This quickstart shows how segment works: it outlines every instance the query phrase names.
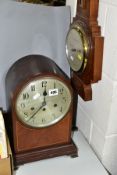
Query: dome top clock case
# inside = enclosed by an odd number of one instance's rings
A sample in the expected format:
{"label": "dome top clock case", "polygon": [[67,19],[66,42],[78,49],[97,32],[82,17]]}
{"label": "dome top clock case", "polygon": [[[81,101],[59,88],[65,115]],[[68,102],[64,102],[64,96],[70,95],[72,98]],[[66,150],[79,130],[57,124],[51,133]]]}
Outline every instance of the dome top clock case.
{"label": "dome top clock case", "polygon": [[9,120],[10,140],[13,148],[14,162],[16,166],[25,163],[37,160],[63,155],[77,156],[77,149],[71,138],[72,119],[73,115],[73,91],[71,87],[69,78],[67,76],[51,59],[41,55],[30,55],[22,58],[15,62],[9,70],[6,76],[6,85],[7,103],[9,115]]}

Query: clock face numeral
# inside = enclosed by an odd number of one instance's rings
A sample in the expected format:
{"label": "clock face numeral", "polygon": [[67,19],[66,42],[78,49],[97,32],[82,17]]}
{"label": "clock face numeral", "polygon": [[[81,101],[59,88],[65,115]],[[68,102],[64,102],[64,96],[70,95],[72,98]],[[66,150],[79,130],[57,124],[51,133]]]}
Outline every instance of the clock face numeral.
{"label": "clock face numeral", "polygon": [[25,103],[21,103],[21,108],[25,108]]}
{"label": "clock face numeral", "polygon": [[64,102],[66,102],[66,97],[63,97]]}
{"label": "clock face numeral", "polygon": [[58,122],[65,116],[69,109],[71,102],[71,94],[69,88],[64,83],[57,79],[50,77],[51,78],[47,77],[49,78],[39,79],[33,80],[33,82],[29,82],[22,90],[18,97],[17,96],[16,107],[16,111],[19,118],[22,122],[32,127],[46,127],[54,124],[57,122]]}
{"label": "clock face numeral", "polygon": [[61,114],[63,110],[63,107],[61,107],[60,110]]}
{"label": "clock face numeral", "polygon": [[47,81],[42,81],[42,87],[46,87],[47,83]]}
{"label": "clock face numeral", "polygon": [[44,118],[42,118],[42,123],[45,123],[46,121],[46,119]]}
{"label": "clock face numeral", "polygon": [[63,94],[64,89],[62,88],[59,90],[60,94]]}
{"label": "clock face numeral", "polygon": [[31,87],[31,91],[35,91],[35,85],[32,85]]}
{"label": "clock face numeral", "polygon": [[28,93],[24,93],[23,96],[23,100],[27,100],[29,98],[29,94]]}
{"label": "clock face numeral", "polygon": [[28,117],[28,113],[24,112],[24,114],[27,118]]}

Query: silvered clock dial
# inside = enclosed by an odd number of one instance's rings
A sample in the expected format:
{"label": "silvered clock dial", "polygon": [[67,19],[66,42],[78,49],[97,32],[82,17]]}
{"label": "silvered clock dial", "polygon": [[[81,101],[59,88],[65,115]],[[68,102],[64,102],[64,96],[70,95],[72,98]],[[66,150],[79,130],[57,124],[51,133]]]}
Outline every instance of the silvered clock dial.
{"label": "silvered clock dial", "polygon": [[80,25],[76,24],[72,25],[67,35],[66,42],[66,52],[67,58],[71,68],[73,71],[77,71],[78,73],[78,71],[82,72],[85,68],[87,64],[87,61],[88,57],[87,57],[89,49],[89,42],[83,29]]}
{"label": "silvered clock dial", "polygon": [[63,118],[68,111],[71,103],[71,99],[72,99],[70,91],[67,86],[63,82],[56,78],[52,77],[46,77],[48,78],[43,78],[37,79],[30,82],[20,91],[20,93],[17,98],[16,103],[16,109],[18,117],[23,123],[32,127],[46,127],[52,125],[56,123]]}

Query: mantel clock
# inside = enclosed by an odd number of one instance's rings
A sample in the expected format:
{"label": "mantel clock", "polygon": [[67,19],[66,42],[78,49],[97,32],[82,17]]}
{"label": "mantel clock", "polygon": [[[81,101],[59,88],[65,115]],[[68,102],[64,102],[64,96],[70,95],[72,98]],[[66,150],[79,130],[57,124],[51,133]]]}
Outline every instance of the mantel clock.
{"label": "mantel clock", "polygon": [[7,103],[9,115],[10,137],[13,149],[14,160],[15,166],[22,164],[42,159],[63,155],[77,156],[77,149],[71,138],[72,127],[73,105],[73,91],[71,87],[69,78],[67,76],[54,61],[51,60],[51,59],[41,55],[29,55],[20,59],[13,64],[9,70],[6,76],[6,85]]}

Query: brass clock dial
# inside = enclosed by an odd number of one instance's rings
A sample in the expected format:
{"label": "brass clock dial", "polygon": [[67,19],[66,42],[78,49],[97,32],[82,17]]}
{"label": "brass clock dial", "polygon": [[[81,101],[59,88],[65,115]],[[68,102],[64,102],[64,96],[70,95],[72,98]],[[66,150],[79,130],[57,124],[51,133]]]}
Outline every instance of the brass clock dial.
{"label": "brass clock dial", "polygon": [[32,127],[37,127],[37,128],[50,126],[56,123],[64,117],[68,111],[71,103],[71,99],[72,99],[70,91],[66,85],[61,81],[56,78],[49,77],[42,78],[34,80],[28,83],[21,91],[17,98],[16,103],[16,109],[18,117],[23,123]]}
{"label": "brass clock dial", "polygon": [[87,37],[82,27],[78,24],[73,24],[75,25],[72,25],[68,33],[66,40],[66,52],[67,58],[71,68],[74,71],[78,71],[76,72],[80,71],[80,72],[84,71],[85,68],[87,64],[88,56],[89,46],[89,42]]}

